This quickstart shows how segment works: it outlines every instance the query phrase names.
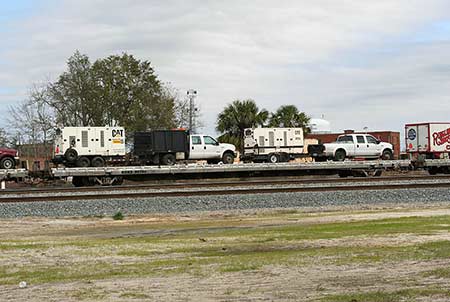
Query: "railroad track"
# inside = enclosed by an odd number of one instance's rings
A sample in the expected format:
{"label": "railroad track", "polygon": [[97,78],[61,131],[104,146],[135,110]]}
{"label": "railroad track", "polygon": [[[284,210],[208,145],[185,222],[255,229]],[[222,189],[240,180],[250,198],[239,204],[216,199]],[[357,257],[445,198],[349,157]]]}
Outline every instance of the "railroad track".
{"label": "railroad track", "polygon": [[[25,194],[22,196],[10,196],[0,195],[0,203],[29,202],[69,201],[72,200],[87,200],[120,199],[130,198],[133,199],[140,198],[194,196],[229,195],[265,194],[282,193],[320,192],[358,191],[379,190],[419,189],[420,188],[450,188],[450,181],[446,182],[430,183],[417,183],[413,182],[409,183],[393,184],[386,183],[368,184],[367,185],[359,183],[355,185],[323,186],[318,186],[298,187],[294,186],[284,187],[267,187],[261,186],[250,188],[231,188],[208,190],[210,189],[192,190],[137,192],[118,191],[118,193],[101,194],[101,192],[90,192],[85,194],[69,195],[28,196]],[[413,176],[414,180],[422,179],[423,178]],[[394,177],[395,181],[405,178]],[[188,188],[193,188],[191,183]],[[207,185],[211,188],[211,183]],[[250,184],[245,183],[246,187]],[[425,178],[430,180],[430,177]],[[123,187],[116,187],[120,189]]]}
{"label": "railroad track", "polygon": [[101,193],[103,191],[127,191],[152,189],[157,190],[172,189],[195,188],[206,188],[231,187],[254,186],[281,185],[296,185],[309,184],[340,183],[344,184],[357,182],[360,183],[365,182],[369,183],[391,181],[404,181],[427,180],[450,180],[450,175],[440,175],[434,176],[428,175],[422,176],[392,176],[369,178],[357,177],[359,178],[331,178],[327,177],[323,178],[274,178],[235,180],[219,180],[188,182],[164,183],[159,183],[132,185],[110,186],[73,187],[52,187],[46,188],[8,189],[0,191],[0,198],[8,195],[25,194],[65,193],[76,192],[91,192],[93,191]]}

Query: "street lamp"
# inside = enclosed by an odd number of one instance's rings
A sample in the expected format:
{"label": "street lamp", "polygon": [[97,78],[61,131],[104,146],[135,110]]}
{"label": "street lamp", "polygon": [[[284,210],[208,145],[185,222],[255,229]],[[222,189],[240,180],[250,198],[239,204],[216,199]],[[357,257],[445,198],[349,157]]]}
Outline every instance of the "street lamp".
{"label": "street lamp", "polygon": [[195,98],[197,95],[197,91],[192,89],[191,89],[187,91],[187,96],[189,100],[189,131],[192,133],[196,132],[195,131],[195,123],[194,119],[195,111]]}

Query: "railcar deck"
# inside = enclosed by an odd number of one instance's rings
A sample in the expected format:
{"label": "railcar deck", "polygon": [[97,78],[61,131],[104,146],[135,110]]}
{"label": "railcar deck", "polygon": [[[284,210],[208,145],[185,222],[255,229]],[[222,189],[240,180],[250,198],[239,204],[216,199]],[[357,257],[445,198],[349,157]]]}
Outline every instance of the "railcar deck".
{"label": "railcar deck", "polygon": [[0,181],[5,180],[21,178],[27,177],[28,175],[28,170],[24,169],[0,169]]}
{"label": "railcar deck", "polygon": [[224,174],[238,172],[291,171],[335,170],[358,170],[381,169],[396,169],[407,168],[411,166],[411,161],[407,160],[402,160],[386,161],[380,160],[378,161],[354,161],[332,162],[289,163],[278,163],[274,164],[270,163],[234,164],[226,165],[208,165],[194,164],[167,166],[138,166],[116,167],[64,168],[55,168],[51,170],[54,177],[82,176],[120,176],[143,175],[164,175],[187,174],[216,174],[220,173]]}

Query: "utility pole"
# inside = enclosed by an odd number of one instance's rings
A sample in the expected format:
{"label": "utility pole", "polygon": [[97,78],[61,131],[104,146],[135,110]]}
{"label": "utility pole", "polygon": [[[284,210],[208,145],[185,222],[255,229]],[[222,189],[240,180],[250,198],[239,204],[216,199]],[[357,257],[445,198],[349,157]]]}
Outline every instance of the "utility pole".
{"label": "utility pole", "polygon": [[195,98],[197,95],[197,91],[192,89],[191,89],[187,91],[187,95],[189,100],[189,131],[192,133],[196,132],[195,131],[195,110],[196,112],[195,103]]}

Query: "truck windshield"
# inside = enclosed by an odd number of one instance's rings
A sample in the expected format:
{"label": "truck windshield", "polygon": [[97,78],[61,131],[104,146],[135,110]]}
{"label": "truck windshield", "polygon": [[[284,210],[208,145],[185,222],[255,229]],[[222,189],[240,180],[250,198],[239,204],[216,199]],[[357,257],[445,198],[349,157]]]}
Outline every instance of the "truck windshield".
{"label": "truck windshield", "polygon": [[351,143],[355,142],[353,140],[353,136],[347,135],[343,136],[341,136],[337,138],[337,142],[340,143]]}

